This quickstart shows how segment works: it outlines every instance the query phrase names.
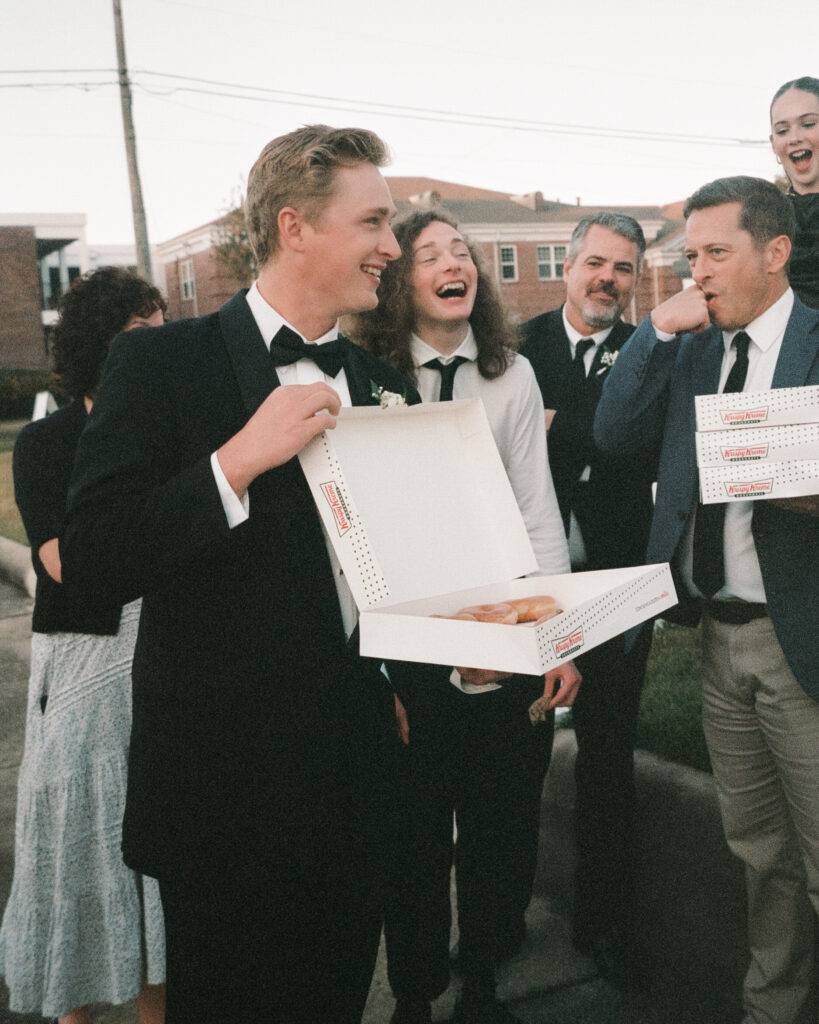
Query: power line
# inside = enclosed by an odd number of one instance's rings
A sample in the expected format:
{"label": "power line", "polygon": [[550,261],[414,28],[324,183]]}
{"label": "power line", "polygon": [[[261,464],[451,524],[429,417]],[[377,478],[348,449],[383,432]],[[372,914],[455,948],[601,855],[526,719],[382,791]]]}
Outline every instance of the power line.
{"label": "power line", "polygon": [[[404,105],[275,89],[143,69],[131,72],[131,85],[150,95],[165,96],[180,92],[231,99],[307,107],[319,106],[381,116],[459,125],[463,127],[479,127],[547,134],[557,134],[622,140],[731,147],[768,146],[767,139],[747,139],[618,128],[590,125],[542,121]],[[114,81],[76,82],[0,83],[0,88],[46,88],[69,87],[89,89],[118,84]],[[39,74],[66,73],[69,69],[35,70],[0,73],[5,74]],[[165,88],[158,83],[154,86],[138,81],[140,77],[165,80],[172,84]],[[77,69],[77,73],[112,73],[107,69]]]}

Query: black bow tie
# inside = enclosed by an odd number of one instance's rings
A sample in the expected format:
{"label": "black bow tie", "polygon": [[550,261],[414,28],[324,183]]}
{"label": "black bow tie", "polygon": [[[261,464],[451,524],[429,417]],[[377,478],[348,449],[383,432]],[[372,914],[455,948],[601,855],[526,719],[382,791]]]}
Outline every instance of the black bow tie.
{"label": "black bow tie", "polygon": [[284,324],[271,341],[270,354],[275,366],[289,365],[305,358],[314,361],[325,374],[331,377],[335,377],[343,365],[345,345],[341,338],[321,344],[308,344],[294,331]]}

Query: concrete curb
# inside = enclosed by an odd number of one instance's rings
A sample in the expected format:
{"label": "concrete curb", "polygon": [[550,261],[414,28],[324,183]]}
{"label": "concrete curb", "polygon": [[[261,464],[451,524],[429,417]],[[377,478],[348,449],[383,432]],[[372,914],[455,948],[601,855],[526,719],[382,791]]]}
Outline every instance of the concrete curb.
{"label": "concrete curb", "polygon": [[36,582],[36,577],[31,560],[31,552],[28,546],[0,536],[0,574],[10,582],[25,591],[31,599],[35,596]]}

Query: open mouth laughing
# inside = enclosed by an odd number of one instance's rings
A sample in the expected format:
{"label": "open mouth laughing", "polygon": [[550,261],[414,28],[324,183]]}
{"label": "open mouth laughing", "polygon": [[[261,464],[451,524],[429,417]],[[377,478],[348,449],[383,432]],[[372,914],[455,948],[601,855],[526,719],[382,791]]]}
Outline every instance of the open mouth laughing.
{"label": "open mouth laughing", "polygon": [[791,162],[797,171],[806,170],[810,164],[813,154],[812,150],[808,149],[799,149],[788,154],[788,158]]}
{"label": "open mouth laughing", "polygon": [[459,299],[465,297],[467,290],[466,282],[460,281],[450,282],[444,285],[436,291],[436,295],[443,299]]}
{"label": "open mouth laughing", "polygon": [[361,267],[362,271],[375,279],[376,283],[380,282],[383,267],[369,264],[363,264]]}

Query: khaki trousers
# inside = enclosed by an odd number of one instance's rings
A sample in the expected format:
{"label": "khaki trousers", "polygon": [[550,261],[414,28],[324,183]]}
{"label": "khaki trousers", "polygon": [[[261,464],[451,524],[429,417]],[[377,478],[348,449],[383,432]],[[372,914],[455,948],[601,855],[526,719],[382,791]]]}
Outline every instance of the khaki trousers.
{"label": "khaki trousers", "polygon": [[730,849],[745,863],[751,964],[744,983],[745,1024],[817,1024],[816,922],[819,911],[819,705],[804,693],[787,665],[769,617],[741,625],[719,623],[706,615],[703,619],[703,723],[719,798],[724,830]]}

